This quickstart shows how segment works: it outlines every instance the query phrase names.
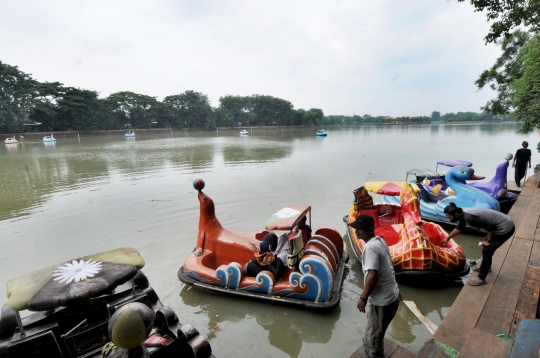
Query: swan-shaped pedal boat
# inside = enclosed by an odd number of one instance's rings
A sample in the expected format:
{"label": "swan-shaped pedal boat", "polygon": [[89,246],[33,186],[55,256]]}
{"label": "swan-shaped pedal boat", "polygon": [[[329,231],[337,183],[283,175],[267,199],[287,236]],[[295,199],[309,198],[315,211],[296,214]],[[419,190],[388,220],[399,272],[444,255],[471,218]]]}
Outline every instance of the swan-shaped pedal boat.
{"label": "swan-shaped pedal boat", "polygon": [[[350,240],[356,256],[360,259],[364,250],[365,242],[357,237],[356,232],[347,225],[352,222],[361,214],[367,214],[373,217],[375,222],[375,235],[380,236],[388,244],[397,280],[401,282],[419,283],[435,279],[452,280],[465,275],[469,272],[469,265],[466,261],[463,249],[452,239],[442,246],[441,241],[448,235],[443,228],[437,224],[422,221],[420,214],[420,205],[417,194],[420,189],[414,184],[403,182],[371,182],[353,191],[355,198],[348,215],[344,217]],[[368,191],[398,198],[400,205],[385,203],[373,204],[373,200]]]}
{"label": "swan-shaped pedal boat", "polygon": [[[67,358],[138,357],[174,358],[179,357],[213,357],[210,345],[192,325],[180,323],[178,317],[170,307],[163,305],[141,270],[146,263],[134,248],[125,247],[70,260],[11,279],[7,284],[8,302],[2,308],[0,319],[0,357],[12,358],[21,357],[63,357]],[[25,310],[34,311],[29,315],[21,319],[20,312]]]}
{"label": "swan-shaped pedal boat", "polygon": [[4,141],[5,144],[16,144],[20,142],[14,137],[16,136],[10,138],[6,138]]}
{"label": "swan-shaped pedal boat", "polygon": [[[499,201],[492,197],[492,196],[481,190],[464,183],[472,178],[475,178],[473,168],[462,166],[456,166],[448,170],[444,176],[446,182],[452,189],[454,193],[434,202],[429,197],[423,188],[419,198],[421,216],[423,219],[451,225],[455,225],[455,223],[451,223],[444,213],[444,208],[451,202],[464,209],[471,208],[485,208],[500,211],[500,205]],[[394,196],[384,195],[382,201],[386,203],[399,204],[399,198]]]}
{"label": "swan-shaped pedal boat", "polygon": [[56,139],[55,139],[53,134],[49,135],[51,136],[46,136],[42,138],[43,142],[56,142]]}
{"label": "swan-shaped pedal boat", "polygon": [[[479,189],[497,199],[500,205],[500,211],[507,214],[517,199],[517,194],[508,191],[507,180],[507,170],[509,166],[509,161],[514,157],[510,152],[504,156],[505,161],[497,166],[494,177],[488,181],[479,181],[485,177],[479,177],[475,175],[468,180],[475,180],[469,183],[461,182],[471,187]],[[428,169],[422,168],[420,169],[413,169],[407,172],[407,176],[413,174],[416,178],[416,183],[423,189],[421,195],[422,199],[432,203],[445,198],[450,195],[455,195],[455,191],[446,182],[444,173],[434,172]],[[472,163],[461,160],[445,160],[437,162],[437,168],[439,164],[451,167],[462,165],[463,166],[471,167]]]}
{"label": "swan-shaped pedal boat", "polygon": [[[294,269],[287,267],[281,279],[277,280],[271,272],[266,270],[262,271],[255,277],[245,276],[244,267],[253,257],[257,250],[252,244],[253,240],[262,240],[268,232],[276,230],[287,231],[294,229],[307,215],[311,223],[311,207],[303,205],[288,206],[272,216],[266,225],[266,229],[254,235],[240,232],[233,232],[222,227],[215,214],[215,208],[213,200],[201,191],[205,185],[203,180],[197,178],[192,185],[197,189],[200,206],[200,215],[196,248],[185,260],[184,265],[178,270],[178,277],[184,283],[209,291],[218,292],[253,299],[265,300],[275,303],[294,305],[315,310],[328,310],[338,306],[340,299],[340,290],[344,276],[345,264],[348,260],[348,255],[344,248],[342,236],[337,230],[326,227],[318,228],[303,249],[298,249],[303,255]],[[298,235],[302,244],[302,235]]]}
{"label": "swan-shaped pedal boat", "polygon": [[131,132],[131,131],[127,133],[125,133],[125,137],[128,138],[135,138],[136,136],[134,131]]}

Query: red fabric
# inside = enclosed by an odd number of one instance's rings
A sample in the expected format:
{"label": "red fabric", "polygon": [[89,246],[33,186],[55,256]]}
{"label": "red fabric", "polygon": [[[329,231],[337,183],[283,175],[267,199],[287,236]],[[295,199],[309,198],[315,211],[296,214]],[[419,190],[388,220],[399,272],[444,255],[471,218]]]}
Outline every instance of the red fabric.
{"label": "red fabric", "polygon": [[166,338],[158,336],[157,334],[153,334],[144,341],[144,346],[149,347],[160,347],[165,346],[166,340]]}

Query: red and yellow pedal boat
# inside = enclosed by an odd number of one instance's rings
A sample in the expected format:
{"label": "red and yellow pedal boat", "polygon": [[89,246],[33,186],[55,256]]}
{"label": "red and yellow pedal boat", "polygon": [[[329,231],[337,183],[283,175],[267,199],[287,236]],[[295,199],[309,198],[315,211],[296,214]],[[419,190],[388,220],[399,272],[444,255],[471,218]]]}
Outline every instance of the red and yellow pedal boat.
{"label": "red and yellow pedal boat", "polygon": [[300,258],[294,269],[287,267],[279,280],[272,272],[265,270],[252,277],[246,276],[244,268],[258,250],[253,244],[253,240],[262,240],[269,231],[291,231],[306,217],[311,225],[311,206],[295,205],[287,207],[274,214],[267,223],[265,229],[255,234],[229,231],[223,227],[217,219],[213,200],[201,191],[205,185],[201,179],[196,179],[192,185],[198,190],[198,198],[200,205],[200,214],[196,249],[188,255],[178,273],[178,277],[182,282],[204,290],[222,293],[252,299],[265,300],[274,303],[294,305],[315,310],[328,310],[338,306],[340,299],[340,291],[344,276],[345,264],[348,260],[342,236],[337,230],[326,227],[318,228],[304,246],[301,232],[297,233],[293,241],[302,243],[303,248],[293,253]]}
{"label": "red and yellow pedal boat", "polygon": [[[422,221],[420,214],[420,207],[417,194],[420,190],[415,184],[400,182],[368,182],[363,186],[353,191],[355,198],[348,215],[344,217],[351,243],[356,256],[360,258],[364,249],[365,242],[357,237],[355,231],[348,226],[359,214],[367,214],[373,217],[375,222],[375,235],[382,237],[388,245],[392,259],[397,280],[415,282],[416,278],[447,279],[453,280],[465,275],[469,272],[470,267],[466,260],[464,249],[452,239],[442,246],[441,241],[447,237],[446,231],[438,224]],[[385,203],[373,204],[373,199],[369,192],[380,194],[400,197],[400,205]]]}

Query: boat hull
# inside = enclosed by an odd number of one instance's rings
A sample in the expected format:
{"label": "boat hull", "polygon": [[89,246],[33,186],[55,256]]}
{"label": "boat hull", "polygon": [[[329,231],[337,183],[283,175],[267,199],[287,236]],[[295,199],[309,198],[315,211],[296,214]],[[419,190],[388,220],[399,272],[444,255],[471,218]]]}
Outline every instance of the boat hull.
{"label": "boat hull", "polygon": [[344,277],[344,273],[349,257],[347,252],[345,252],[338,265],[331,290],[331,297],[329,301],[323,302],[315,302],[306,300],[274,295],[271,293],[262,293],[239,290],[235,290],[196,280],[185,274],[183,265],[178,272],[178,278],[184,283],[198,288],[208,292],[224,294],[246,299],[264,301],[284,305],[308,309],[316,311],[328,311],[333,309],[339,305],[341,295],[340,292]]}

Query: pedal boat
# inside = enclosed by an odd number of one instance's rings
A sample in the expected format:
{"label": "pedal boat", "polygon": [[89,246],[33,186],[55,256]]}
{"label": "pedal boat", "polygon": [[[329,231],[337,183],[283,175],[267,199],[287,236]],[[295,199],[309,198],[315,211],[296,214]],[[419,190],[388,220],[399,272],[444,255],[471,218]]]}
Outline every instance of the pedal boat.
{"label": "pedal boat", "polygon": [[[304,248],[304,254],[295,270],[286,268],[282,278],[278,281],[270,271],[262,271],[255,277],[246,277],[243,268],[254,256],[256,249],[250,242],[255,239],[261,241],[269,231],[291,231],[306,215],[311,225],[311,206],[297,205],[287,207],[274,214],[267,223],[265,229],[254,235],[246,233],[230,231],[222,227],[215,214],[215,208],[213,200],[201,191],[205,185],[203,180],[197,179],[193,184],[198,191],[198,198],[200,205],[200,215],[196,248],[185,260],[184,265],[178,270],[178,277],[184,283],[208,291],[222,293],[244,298],[268,301],[272,303],[284,304],[321,311],[333,309],[339,304],[341,288],[344,276],[345,264],[348,260],[341,234],[335,229],[324,227],[317,229]],[[198,254],[199,249],[203,254]]]}
{"label": "pedal boat", "polygon": [[326,137],[327,135],[327,131],[326,133],[325,129],[320,129],[322,130],[318,130],[316,133],[316,136],[321,136]]}
{"label": "pedal boat", "polygon": [[56,140],[53,135],[52,133],[50,136],[47,136],[43,137],[43,142],[56,142]]}
{"label": "pedal boat", "polygon": [[[424,220],[428,220],[447,225],[457,225],[448,220],[444,213],[444,208],[451,202],[464,209],[473,208],[485,208],[500,211],[500,205],[499,201],[487,193],[466,183],[467,180],[476,180],[484,177],[478,177],[474,175],[474,169],[469,167],[461,166],[456,166],[449,169],[444,175],[444,179],[446,183],[453,191],[436,198],[428,192],[429,190],[421,184],[419,186],[421,190],[419,196],[421,216]],[[382,202],[394,204],[399,204],[399,198],[394,196],[386,195],[382,197]],[[420,170],[416,169],[407,172],[410,173],[421,174]]]}
{"label": "pedal boat", "polygon": [[[442,246],[441,241],[447,237],[446,231],[438,224],[422,221],[420,214],[420,205],[417,194],[420,190],[417,185],[404,182],[370,182],[353,191],[355,197],[348,215],[344,217],[349,238],[356,256],[360,259],[364,250],[365,242],[357,237],[356,232],[347,225],[352,222],[361,214],[367,214],[373,217],[375,222],[375,235],[380,236],[388,244],[397,280],[403,283],[421,283],[436,280],[452,281],[468,273],[470,267],[466,260],[465,254],[461,246],[452,239]],[[398,198],[401,205],[385,203],[373,204],[373,200],[368,191]]]}
{"label": "pedal boat", "polygon": [[244,129],[245,130],[241,130],[239,134],[241,135],[239,136],[245,136],[249,135],[248,131]]}
{"label": "pedal boat", "polygon": [[6,138],[4,141],[5,144],[15,144],[19,143],[17,139],[14,137],[10,138]]}
{"label": "pedal boat", "polygon": [[[509,161],[514,157],[510,152],[504,156],[505,161],[497,166],[494,177],[488,181],[480,181],[486,177],[475,176],[469,179],[474,181],[469,182],[459,181],[468,186],[479,189],[490,195],[494,198],[499,201],[501,213],[502,212],[507,214],[517,199],[517,194],[508,191],[507,178],[507,170],[509,166]],[[423,168],[421,169],[415,169],[408,171],[407,176],[412,173],[416,178],[415,182],[422,186],[425,190],[421,195],[426,201],[435,202],[456,193],[446,182],[444,173],[434,172]],[[445,160],[437,162],[437,169],[439,164],[450,167],[461,165],[471,167],[472,163],[460,160]]]}
{"label": "pedal boat", "polygon": [[[180,323],[178,317],[170,307],[163,305],[142,271],[145,262],[134,248],[125,247],[67,261],[11,279],[7,284],[8,303],[3,306],[0,318],[0,358],[29,357],[100,358],[111,340],[109,335],[111,324],[114,328],[113,334],[135,342],[138,348],[147,354],[136,357],[213,357],[210,345],[192,325]],[[115,312],[120,313],[131,307],[134,303],[142,304],[147,316],[134,317],[131,321],[120,318],[116,321]],[[20,312],[27,310],[34,312],[21,319]],[[160,339],[160,346],[154,348],[156,338],[155,334],[165,339]],[[148,331],[139,329],[143,320]]]}
{"label": "pedal boat", "polygon": [[125,133],[125,137],[128,138],[134,138],[135,136],[135,132],[133,131],[134,132]]}

